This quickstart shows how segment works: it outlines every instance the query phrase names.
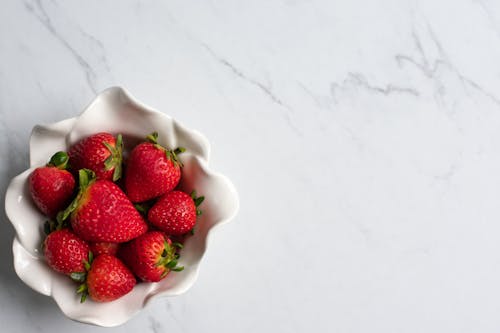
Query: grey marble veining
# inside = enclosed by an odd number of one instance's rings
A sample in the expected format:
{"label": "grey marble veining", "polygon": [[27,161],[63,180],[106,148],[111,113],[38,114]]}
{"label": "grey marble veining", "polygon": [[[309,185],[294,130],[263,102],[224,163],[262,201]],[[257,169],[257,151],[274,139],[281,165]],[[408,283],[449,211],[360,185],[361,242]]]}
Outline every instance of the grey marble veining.
{"label": "grey marble veining", "polygon": [[[0,12],[0,155],[0,200],[10,179],[28,166],[28,139],[32,126],[75,116],[101,89],[120,84],[144,102],[203,132],[212,143],[212,166],[230,177],[240,192],[241,210],[234,222],[222,228],[211,243],[197,283],[186,295],[156,301],[126,324],[107,332],[310,332],[499,332],[500,287],[499,197],[500,187],[500,2],[492,0],[423,1],[299,0],[265,1],[86,1],[78,4],[59,0],[20,1],[6,0]],[[85,332],[90,327],[66,319],[51,299],[37,294],[24,285],[13,272],[10,249],[13,232],[1,210],[0,249],[3,256],[0,266],[0,317],[7,332]]]}

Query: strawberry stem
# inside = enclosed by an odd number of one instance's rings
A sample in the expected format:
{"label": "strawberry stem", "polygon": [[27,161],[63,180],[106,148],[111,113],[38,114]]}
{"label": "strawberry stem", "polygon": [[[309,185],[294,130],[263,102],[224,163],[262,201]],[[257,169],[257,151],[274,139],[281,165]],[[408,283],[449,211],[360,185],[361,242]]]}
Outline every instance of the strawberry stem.
{"label": "strawberry stem", "polygon": [[68,165],[69,157],[66,152],[62,151],[59,151],[52,156],[50,160],[47,164],[46,166],[52,166],[62,170],[66,169]]}

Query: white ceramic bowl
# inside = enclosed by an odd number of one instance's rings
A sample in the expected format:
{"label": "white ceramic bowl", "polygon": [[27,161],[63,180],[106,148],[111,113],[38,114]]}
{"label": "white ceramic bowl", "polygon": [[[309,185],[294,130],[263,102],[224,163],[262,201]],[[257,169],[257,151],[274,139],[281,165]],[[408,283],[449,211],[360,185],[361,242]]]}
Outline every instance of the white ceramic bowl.
{"label": "white ceramic bowl", "polygon": [[[140,310],[144,308],[150,300],[157,297],[178,295],[186,291],[194,284],[210,235],[218,226],[228,222],[234,217],[238,209],[238,197],[235,188],[227,178],[209,169],[208,164],[210,148],[207,139],[196,131],[186,128],[170,117],[141,104],[122,88],[114,87],[103,91],[78,117],[67,119],[50,125],[34,126],[30,140],[30,168],[12,179],[7,191],[5,203],[7,216],[17,232],[13,244],[14,266],[17,274],[27,285],[42,294],[53,297],[56,302],[65,315],[74,320],[102,326],[116,326],[125,322]],[[126,149],[140,141],[148,134],[154,131],[159,131],[159,143],[170,148],[185,147],[187,151],[179,156],[184,165],[180,187],[188,192],[195,188],[198,194],[206,197],[202,205],[203,213],[198,219],[195,234],[186,240],[179,264],[186,267],[182,272],[171,274],[165,279],[157,283],[140,283],[135,286],[132,292],[115,301],[107,303],[96,303],[91,300],[81,304],[75,292],[75,285],[69,278],[53,271],[46,264],[41,251],[41,245],[44,238],[43,224],[46,219],[36,208],[31,199],[28,188],[28,176],[36,167],[43,166],[55,152],[68,149],[70,145],[87,136],[102,131],[123,134]]]}

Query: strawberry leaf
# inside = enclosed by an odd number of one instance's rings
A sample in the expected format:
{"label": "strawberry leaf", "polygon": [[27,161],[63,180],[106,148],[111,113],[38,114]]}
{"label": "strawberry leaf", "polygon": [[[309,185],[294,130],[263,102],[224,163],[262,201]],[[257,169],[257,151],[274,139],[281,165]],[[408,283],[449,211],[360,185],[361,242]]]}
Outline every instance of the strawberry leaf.
{"label": "strawberry leaf", "polygon": [[175,154],[179,154],[185,152],[186,150],[187,149],[183,147],[179,147],[175,149],[174,152]]}
{"label": "strawberry leaf", "polygon": [[88,253],[88,260],[83,260],[83,263],[86,271],[89,271],[91,267],[91,265],[94,259],[93,253],[90,250]]}
{"label": "strawberry leaf", "polygon": [[89,251],[88,254],[88,263],[91,264],[92,264],[92,263],[94,259],[94,257],[92,251]]}
{"label": "strawberry leaf", "polygon": [[204,196],[202,196],[195,198],[194,201],[196,207],[197,207],[203,202],[205,198]]}
{"label": "strawberry leaf", "polygon": [[51,220],[46,220],[44,224],[44,232],[47,236],[48,235],[52,232],[56,230],[57,230],[57,224],[55,221]]}
{"label": "strawberry leaf", "polygon": [[88,295],[88,288],[86,283],[83,283],[79,285],[76,292],[77,294],[81,294],[80,303],[86,302],[85,301]]}
{"label": "strawberry leaf", "polygon": [[147,136],[146,139],[147,141],[153,143],[153,144],[157,144],[158,135],[158,131],[157,133],[156,131],[152,133]]}
{"label": "strawberry leaf", "polygon": [[90,185],[95,181],[96,177],[95,173],[88,169],[79,169],[79,191],[77,195],[73,201],[69,205],[65,210],[59,212],[56,217],[57,223],[57,228],[61,228],[65,225],[64,221],[70,216],[73,211],[75,211],[79,204],[83,194]]}
{"label": "strawberry leaf", "polygon": [[111,154],[104,162],[105,169],[106,171],[114,169],[113,176],[113,181],[116,181],[121,178],[122,172],[122,160],[123,142],[122,135],[118,133],[116,140],[115,146],[113,146],[107,142],[101,142],[104,144]]}
{"label": "strawberry leaf", "polygon": [[77,289],[77,293],[81,293],[87,290],[87,285],[85,284],[81,284]]}
{"label": "strawberry leaf", "polygon": [[67,153],[63,151],[59,151],[52,156],[50,160],[47,164],[47,166],[52,166],[57,167],[57,168],[62,170],[66,169],[68,165],[69,157]]}
{"label": "strawberry leaf", "polygon": [[166,155],[168,159],[172,161],[174,165],[179,167],[183,167],[183,165],[178,156],[177,155],[186,151],[186,149],[182,147],[179,147],[174,150],[166,150]]}
{"label": "strawberry leaf", "polygon": [[122,172],[122,167],[121,162],[119,165],[115,166],[115,168],[113,174],[113,178],[112,178],[115,182],[121,178]]}
{"label": "strawberry leaf", "polygon": [[164,249],[161,256],[160,260],[156,264],[156,266],[163,266],[166,270],[162,273],[161,277],[164,277],[170,270],[175,271],[181,271],[184,267],[178,267],[178,260],[180,256],[175,250],[180,249],[183,247],[181,243],[175,242],[169,244],[166,239],[164,242]]}
{"label": "strawberry leaf", "polygon": [[144,203],[138,203],[134,204],[134,206],[139,213],[140,213],[144,216],[147,217],[148,212],[151,207],[151,204],[147,202],[142,202]]}
{"label": "strawberry leaf", "polygon": [[[194,202],[196,208],[197,207],[204,201],[205,197],[203,196],[196,197],[196,192],[197,191],[193,190],[190,195]],[[202,211],[201,210],[197,208],[196,211],[196,215],[198,216],[202,215]]]}
{"label": "strawberry leaf", "polygon": [[176,261],[178,260],[174,259],[170,261],[165,265],[165,266],[170,269],[172,269],[176,267],[178,262]]}
{"label": "strawberry leaf", "polygon": [[72,272],[70,275],[70,277],[73,281],[82,283],[83,282],[84,282],[86,277],[86,273],[84,272]]}
{"label": "strawberry leaf", "polygon": [[172,161],[175,166],[182,167],[183,165],[181,161],[179,159],[177,155],[186,151],[186,149],[182,147],[179,147],[173,150],[164,148],[164,147],[159,144],[158,143],[158,132],[155,131],[147,136],[146,140],[151,143],[158,149],[165,151],[166,156],[168,160]]}
{"label": "strawberry leaf", "polygon": [[169,244],[167,240],[165,240],[164,243],[164,250],[162,256],[169,257],[171,256],[174,251],[173,252],[173,247]]}
{"label": "strawberry leaf", "polygon": [[180,271],[184,270],[184,266],[178,266],[180,267],[175,267],[170,270],[172,271],[177,272],[181,272]]}
{"label": "strawberry leaf", "polygon": [[184,248],[183,247],[183,245],[181,243],[177,242],[173,242],[172,245],[177,248],[180,249]]}
{"label": "strawberry leaf", "polygon": [[85,189],[96,179],[96,175],[95,174],[92,170],[88,169],[80,169],[79,172],[79,182],[80,190]]}

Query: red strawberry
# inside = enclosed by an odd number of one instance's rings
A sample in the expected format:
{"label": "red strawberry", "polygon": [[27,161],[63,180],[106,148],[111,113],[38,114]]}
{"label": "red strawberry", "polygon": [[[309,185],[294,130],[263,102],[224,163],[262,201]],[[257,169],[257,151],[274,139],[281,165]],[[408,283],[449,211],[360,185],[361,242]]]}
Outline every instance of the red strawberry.
{"label": "red strawberry", "polygon": [[104,242],[95,242],[89,244],[91,250],[94,256],[97,256],[103,254],[116,255],[118,251],[120,243]]}
{"label": "red strawberry", "polygon": [[116,181],[121,177],[122,163],[122,150],[123,146],[122,137],[119,133],[116,139],[109,133],[102,132],[90,136],[83,139],[71,147],[68,153],[70,157],[70,167],[76,175],[79,170],[84,168],[89,169],[95,172],[98,179],[103,179]]}
{"label": "red strawberry", "polygon": [[176,252],[176,247],[180,248],[183,246],[177,243],[172,243],[170,239],[162,232],[158,231],[150,231],[124,245],[120,250],[120,256],[127,265],[134,273],[139,278],[144,281],[157,282],[164,278],[170,271],[180,271],[185,267],[177,267],[177,261],[179,256]]}
{"label": "red strawberry", "polygon": [[194,190],[191,195],[192,196],[180,191],[173,191],[162,196],[148,212],[148,219],[152,225],[165,232],[169,235],[182,235],[192,230],[195,224],[197,215],[201,215],[201,210],[196,208],[203,202],[204,198],[203,196],[197,198]]}
{"label": "red strawberry", "polygon": [[44,242],[44,254],[49,266],[58,272],[68,275],[85,272],[85,268],[84,264],[89,258],[89,247],[86,242],[81,239],[68,229],[62,229],[50,233],[46,238]]}
{"label": "red strawberry", "polygon": [[107,302],[115,300],[130,292],[136,284],[136,280],[134,276],[126,266],[117,257],[107,254],[102,254],[94,259],[90,265],[89,269],[83,284],[80,285],[77,292],[82,294],[81,298],[81,302],[85,301],[87,294],[96,302]]}
{"label": "red strawberry", "polygon": [[75,181],[71,173],[65,170],[68,160],[68,155],[64,152],[59,152],[53,155],[49,163],[44,167],[37,168],[29,175],[29,189],[34,202],[41,212],[53,219],[59,211],[65,208],[71,199],[75,186]]}
{"label": "red strawberry", "polygon": [[180,181],[181,173],[180,169],[182,164],[176,155],[186,150],[183,148],[178,148],[174,150],[168,150],[158,144],[157,141],[158,134],[154,132],[146,138],[150,141],[138,145],[132,150],[127,163],[125,182],[126,193],[132,202],[142,202],[162,195],[174,189]]}
{"label": "red strawberry", "polygon": [[110,181],[106,180],[96,180],[93,172],[87,169],[83,169],[79,171],[80,185],[79,193],[75,199],[61,215],[57,219],[63,221],[71,215],[70,219],[71,225],[75,233],[85,240],[92,242],[114,242],[118,243],[128,241],[146,232],[148,227],[145,221],[124,193],[117,185]]}

